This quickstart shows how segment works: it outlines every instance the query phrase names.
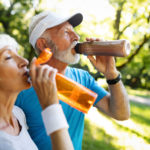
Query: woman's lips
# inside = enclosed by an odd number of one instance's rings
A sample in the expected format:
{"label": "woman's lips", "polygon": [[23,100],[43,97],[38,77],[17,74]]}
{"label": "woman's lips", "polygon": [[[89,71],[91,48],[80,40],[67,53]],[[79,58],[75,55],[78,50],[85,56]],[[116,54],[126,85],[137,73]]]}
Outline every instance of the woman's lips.
{"label": "woman's lips", "polygon": [[27,82],[30,83],[31,83],[31,79],[29,74],[29,70],[28,70],[22,75],[27,77]]}

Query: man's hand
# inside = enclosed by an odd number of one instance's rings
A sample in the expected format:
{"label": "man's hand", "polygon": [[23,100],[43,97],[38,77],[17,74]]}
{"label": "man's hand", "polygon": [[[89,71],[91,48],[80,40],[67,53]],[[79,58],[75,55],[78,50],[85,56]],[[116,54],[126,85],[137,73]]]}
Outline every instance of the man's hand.
{"label": "man's hand", "polygon": [[57,70],[47,65],[40,65],[36,66],[35,64],[35,60],[37,60],[34,58],[31,63],[30,68],[30,74],[32,82],[32,84],[37,94],[41,105],[43,109],[52,104],[58,103],[57,90],[55,78]]}
{"label": "man's hand", "polygon": [[[89,55],[88,57],[91,62],[99,72],[103,73],[107,79],[113,79],[117,77],[118,76],[118,72],[115,65],[115,60],[113,56],[94,56],[96,57]],[[86,38],[87,41],[102,41],[98,38]]]}

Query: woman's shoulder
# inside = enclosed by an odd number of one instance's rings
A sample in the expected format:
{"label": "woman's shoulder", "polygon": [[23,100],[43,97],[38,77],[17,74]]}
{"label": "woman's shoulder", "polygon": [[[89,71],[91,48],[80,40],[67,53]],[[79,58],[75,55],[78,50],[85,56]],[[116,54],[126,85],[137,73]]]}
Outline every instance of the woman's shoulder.
{"label": "woman's shoulder", "polygon": [[27,130],[28,128],[26,121],[26,117],[23,111],[20,107],[14,105],[13,112],[15,116],[21,125],[22,126],[24,126]]}
{"label": "woman's shoulder", "polygon": [[9,141],[7,137],[5,137],[2,133],[0,136],[0,150],[15,150],[13,147],[13,146],[10,140]]}

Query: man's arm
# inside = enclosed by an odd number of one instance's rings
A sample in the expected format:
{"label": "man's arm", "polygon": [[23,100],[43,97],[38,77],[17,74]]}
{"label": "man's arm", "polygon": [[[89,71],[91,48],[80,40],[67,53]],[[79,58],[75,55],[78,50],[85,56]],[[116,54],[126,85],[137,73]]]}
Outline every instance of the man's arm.
{"label": "man's arm", "polygon": [[130,107],[127,93],[122,82],[123,81],[119,81],[119,82],[113,85],[109,85],[109,88],[110,94],[107,95],[102,98],[96,105],[96,106],[99,110],[112,117],[118,120],[125,120],[129,118],[130,116]]}
{"label": "man's arm", "polygon": [[[128,99],[127,93],[122,82],[120,81],[116,83],[111,85],[108,85],[110,94],[102,98],[100,102],[97,103],[97,107],[102,111],[108,115],[116,119],[121,120],[125,120],[129,118],[130,114],[129,100]],[[99,72],[103,73],[106,79],[107,80],[111,80],[116,79],[119,74],[119,73],[116,68],[115,61],[114,57],[110,56],[98,56],[94,57],[92,56],[88,56],[88,57],[91,62]],[[85,40],[89,41],[93,41],[95,40],[99,41],[101,39],[88,38]]]}

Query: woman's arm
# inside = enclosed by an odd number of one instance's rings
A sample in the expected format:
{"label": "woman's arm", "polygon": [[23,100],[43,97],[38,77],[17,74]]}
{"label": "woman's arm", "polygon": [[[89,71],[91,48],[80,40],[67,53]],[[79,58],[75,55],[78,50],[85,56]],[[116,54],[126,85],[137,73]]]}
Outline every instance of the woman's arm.
{"label": "woman's arm", "polygon": [[51,137],[53,150],[74,150],[73,145],[68,132],[68,127],[69,127],[62,109],[57,96],[57,90],[55,78],[57,70],[47,65],[37,66],[35,64],[35,59],[33,59],[32,63],[31,61],[30,71],[30,75],[32,80],[32,84],[38,96],[38,98],[42,107],[43,110],[42,115],[46,130],[48,135]]}
{"label": "woman's arm", "polygon": [[72,143],[71,138],[70,140],[70,136],[67,129],[64,128],[64,129],[57,130],[57,131],[51,134],[51,138],[52,142],[53,150],[72,150],[74,149]]}

